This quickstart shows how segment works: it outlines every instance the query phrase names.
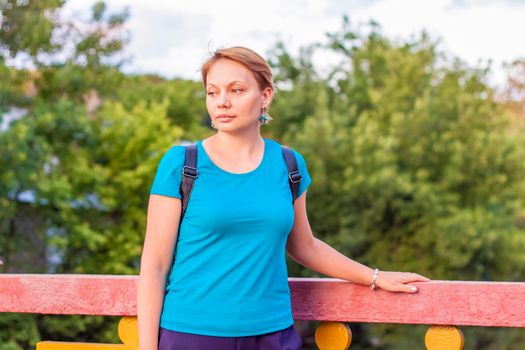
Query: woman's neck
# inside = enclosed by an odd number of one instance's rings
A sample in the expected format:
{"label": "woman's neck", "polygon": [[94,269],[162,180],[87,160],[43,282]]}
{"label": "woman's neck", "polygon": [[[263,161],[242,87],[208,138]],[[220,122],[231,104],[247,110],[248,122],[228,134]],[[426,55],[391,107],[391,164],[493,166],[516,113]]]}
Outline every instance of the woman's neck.
{"label": "woman's neck", "polygon": [[213,151],[217,153],[221,156],[225,156],[229,158],[244,159],[249,159],[259,154],[264,148],[264,141],[259,132],[247,134],[233,134],[221,132],[217,132],[216,134],[208,138],[207,144],[213,148]]}

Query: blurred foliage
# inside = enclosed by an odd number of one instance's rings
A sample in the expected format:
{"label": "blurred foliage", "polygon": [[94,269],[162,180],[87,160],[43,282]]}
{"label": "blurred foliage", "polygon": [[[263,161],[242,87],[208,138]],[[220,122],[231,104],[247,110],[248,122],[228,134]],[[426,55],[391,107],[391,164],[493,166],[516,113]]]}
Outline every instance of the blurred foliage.
{"label": "blurred foliage", "polygon": [[[296,57],[280,42],[268,54],[279,90],[269,112],[275,120],[261,130],[266,136],[297,149],[305,157],[313,182],[308,192],[308,214],[315,235],[354,259],[383,269],[416,271],[435,279],[502,281],[520,281],[525,277],[525,162],[525,143],[521,135],[525,113],[523,60],[509,64],[509,84],[500,95],[486,82],[491,67],[470,67],[457,58],[449,58],[426,33],[403,43],[387,39],[376,22],[354,29],[345,16],[341,30],[327,35],[327,43],[315,43],[301,49]],[[0,272],[119,274],[137,274],[145,228],[148,193],[160,156],[175,143],[203,138],[211,132],[201,83],[149,75],[125,75],[121,70],[122,50],[129,38],[124,30],[128,12],[109,14],[104,2],[95,2],[84,26],[59,14],[64,1],[0,0],[1,23],[0,48],[0,254],[4,261]],[[38,339],[118,342],[115,317],[0,314],[0,350],[15,350],[31,348]],[[425,326],[354,325],[354,349],[421,349]],[[509,349],[525,340],[523,330],[499,329],[490,332],[476,327],[466,329],[466,349]],[[316,71],[312,59],[319,50],[338,54],[342,62],[323,75]],[[13,68],[5,62],[18,55],[30,56],[34,69]],[[291,276],[319,276],[288,258]]]}
{"label": "blurred foliage", "polygon": [[[437,44],[424,33],[412,42],[396,43],[381,35],[378,25],[371,22],[365,34],[345,28],[341,33],[330,34],[327,47],[341,54],[341,62],[317,92],[313,105],[314,111],[295,127],[283,130],[284,140],[301,151],[307,162],[313,181],[308,194],[308,213],[316,235],[346,255],[369,265],[391,270],[415,271],[435,279],[499,281],[522,281],[525,276],[525,209],[524,205],[525,193],[525,142],[519,131],[512,127],[506,102],[497,102],[492,88],[487,84],[489,68],[471,68],[456,58],[450,59],[436,49]],[[398,325],[367,325],[359,329],[368,335],[351,348],[405,349],[421,347],[422,336],[401,338]],[[466,349],[511,349],[525,338],[523,331],[503,329],[487,337],[474,329],[467,333]],[[292,275],[319,276],[290,261]],[[301,83],[296,83],[289,94],[307,96]],[[293,111],[288,115],[281,107],[287,121],[294,123]],[[513,333],[514,342],[502,341]]]}

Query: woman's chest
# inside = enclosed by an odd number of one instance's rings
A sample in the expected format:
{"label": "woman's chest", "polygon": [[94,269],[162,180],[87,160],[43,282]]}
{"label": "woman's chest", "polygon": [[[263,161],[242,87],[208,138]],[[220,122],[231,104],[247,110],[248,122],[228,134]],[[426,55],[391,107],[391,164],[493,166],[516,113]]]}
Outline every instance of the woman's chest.
{"label": "woman's chest", "polygon": [[199,231],[223,235],[267,234],[271,232],[278,234],[288,234],[292,227],[294,218],[291,189],[288,182],[286,168],[282,169],[277,168],[263,169],[256,174],[251,174],[247,176],[227,176],[204,168],[199,171],[199,176],[195,182],[185,216],[186,225],[190,225],[194,228],[199,228]]}

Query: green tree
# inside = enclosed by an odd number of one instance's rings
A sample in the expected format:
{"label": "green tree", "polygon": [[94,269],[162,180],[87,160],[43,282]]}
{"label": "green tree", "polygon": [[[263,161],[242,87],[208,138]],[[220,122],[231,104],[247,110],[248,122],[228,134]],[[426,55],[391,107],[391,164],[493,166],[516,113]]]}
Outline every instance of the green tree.
{"label": "green tree", "polygon": [[0,55],[3,57],[15,57],[20,53],[30,57],[35,64],[39,63],[41,55],[53,53],[61,48],[61,44],[53,41],[53,37],[60,25],[57,19],[57,12],[64,4],[65,0],[43,0],[39,1],[31,0],[26,1],[14,0],[0,0],[0,12],[1,16],[0,27]]}
{"label": "green tree", "polygon": [[[0,255],[4,261],[0,269],[7,272],[44,272],[135,273],[140,246],[137,242],[144,219],[138,199],[145,200],[146,195],[131,194],[129,189],[139,185],[143,193],[146,188],[142,172],[147,171],[151,179],[160,152],[170,146],[181,134],[180,128],[165,130],[170,121],[165,117],[166,103],[157,102],[146,108],[138,102],[129,111],[108,100],[100,111],[100,100],[119,90],[124,77],[115,58],[125,41],[117,34],[127,15],[107,15],[104,3],[96,2],[86,26],[75,27],[73,21],[57,16],[64,2],[42,1],[1,1],[0,69],[0,109],[3,123],[0,132]],[[27,349],[41,336],[51,339],[67,333],[70,339],[98,341],[116,341],[116,319],[79,316],[55,318],[23,314],[2,314],[0,318],[2,334],[0,349]],[[18,55],[29,56],[34,65],[30,70],[7,67],[6,60]],[[113,230],[120,234],[121,245],[109,247],[108,240]],[[100,143],[125,145],[129,151],[100,147]],[[72,54],[67,55],[66,43],[75,45]],[[128,237],[129,227],[133,227],[135,234]],[[111,256],[120,253],[115,260]]]}
{"label": "green tree", "polygon": [[[409,42],[394,42],[383,36],[378,25],[372,22],[367,33],[352,30],[345,18],[343,31],[329,35],[329,46],[342,55],[342,60],[317,91],[313,111],[297,129],[290,129],[284,136],[284,140],[301,150],[307,161],[314,183],[309,192],[308,211],[315,234],[349,256],[368,265],[390,270],[407,270],[422,273],[434,279],[499,280],[507,281],[522,280],[525,274],[523,252],[525,248],[523,217],[525,143],[516,133],[509,132],[509,124],[504,111],[494,98],[494,90],[486,83],[489,67],[471,68],[457,59],[445,57],[425,33]],[[357,349],[373,347],[370,341],[374,336],[380,343],[373,348],[400,349],[421,347],[421,337],[403,337],[401,328],[392,325],[359,327],[366,334],[358,337]],[[520,337],[512,330],[504,330],[482,338],[479,331],[467,332],[466,348],[491,348],[506,343],[501,341],[502,336]],[[291,263],[293,273],[310,276],[315,274]],[[416,333],[422,334],[422,327],[414,327]],[[298,65],[292,60],[289,66]]]}
{"label": "green tree", "polygon": [[[524,276],[525,220],[524,141],[512,122],[515,105],[495,98],[493,89],[486,83],[490,67],[473,68],[444,54],[425,32],[409,41],[395,42],[384,36],[377,22],[354,30],[345,16],[341,30],[327,35],[327,42],[308,45],[295,57],[279,42],[270,53],[278,91],[270,112],[275,119],[263,133],[299,150],[305,156],[313,181],[309,190],[308,213],[315,234],[354,259],[379,268],[417,271],[435,279],[522,280]],[[34,272],[136,274],[142,246],[148,191],[161,155],[172,145],[184,139],[193,141],[210,133],[202,83],[149,75],[126,75],[121,71],[122,49],[128,40],[124,27],[128,13],[109,14],[104,2],[95,2],[86,26],[75,27],[70,20],[59,16],[63,1],[0,1],[1,19],[0,55],[0,112],[6,124],[0,133],[0,254],[6,262],[0,270],[10,272]],[[38,338],[53,340],[116,341],[116,318],[84,316],[65,317],[4,314],[0,316],[0,350],[15,350],[32,347]],[[355,348],[402,349],[421,347],[425,327],[384,325],[355,325]],[[525,339],[519,331],[504,329],[485,334],[474,328],[467,330],[466,348],[508,349]],[[311,58],[320,48],[340,55],[342,62],[324,77],[316,71]],[[32,69],[18,69],[7,65],[8,58],[27,54],[35,65]],[[290,275],[316,275],[289,260]],[[74,50],[64,50],[67,42]]]}
{"label": "green tree", "polygon": [[282,139],[285,132],[289,132],[298,129],[304,122],[305,117],[312,114],[315,109],[315,103],[318,92],[325,84],[315,71],[312,60],[312,56],[317,46],[316,44],[301,48],[298,59],[293,59],[282,42],[278,42],[270,52],[269,64],[275,72],[274,80],[277,90],[268,114],[275,116],[271,128],[261,130],[269,137],[277,139]]}

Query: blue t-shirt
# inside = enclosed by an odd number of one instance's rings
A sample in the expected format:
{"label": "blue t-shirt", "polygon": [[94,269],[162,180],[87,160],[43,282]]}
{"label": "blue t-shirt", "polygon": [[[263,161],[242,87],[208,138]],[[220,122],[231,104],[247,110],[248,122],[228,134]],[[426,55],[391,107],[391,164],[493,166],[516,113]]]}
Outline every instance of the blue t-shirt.
{"label": "blue t-shirt", "polygon": [[[249,172],[238,174],[225,171],[212,162],[204,150],[201,139],[197,142],[199,175],[195,182],[188,206],[180,227],[175,260],[166,285],[166,290],[160,322],[160,327],[181,332],[217,336],[243,336],[256,335],[284,329],[293,324],[290,294],[286,261],[286,242],[294,221],[292,195],[288,180],[288,171],[278,142],[263,137],[265,143],[263,159],[257,168]],[[180,198],[181,171],[185,157],[184,147],[177,145],[167,151],[160,162],[150,193]],[[305,191],[311,182],[304,159],[299,153],[294,151],[302,178],[300,184],[299,195]]]}

